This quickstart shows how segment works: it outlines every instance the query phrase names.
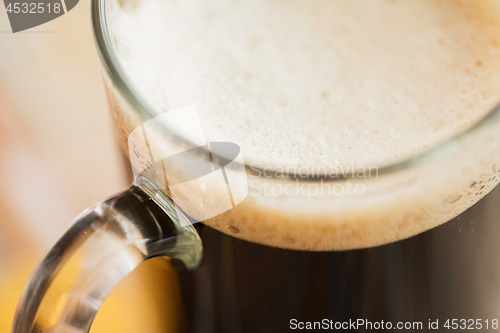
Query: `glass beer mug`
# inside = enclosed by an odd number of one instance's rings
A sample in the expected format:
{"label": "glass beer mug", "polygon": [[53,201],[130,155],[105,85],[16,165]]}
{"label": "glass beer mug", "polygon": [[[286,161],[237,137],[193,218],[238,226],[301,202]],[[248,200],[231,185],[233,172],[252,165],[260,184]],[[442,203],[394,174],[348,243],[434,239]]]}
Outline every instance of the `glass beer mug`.
{"label": "glass beer mug", "polygon": [[[125,74],[117,58],[110,21],[113,8],[120,6],[121,0],[92,0],[93,27],[111,110],[116,120],[124,152],[130,159],[135,182],[129,189],[84,211],[39,261],[24,289],[14,320],[13,332],[88,332],[94,317],[105,298],[122,279],[144,261],[159,256],[170,257],[181,275],[190,332],[273,332],[286,331],[301,322],[329,320],[342,323],[352,320],[422,322],[425,330],[429,320],[453,317],[495,319],[495,305],[500,301],[500,266],[496,261],[500,248],[494,238],[500,234],[497,191],[482,199],[500,181],[500,108],[494,107],[477,123],[446,141],[397,163],[362,167],[340,174],[288,172],[265,164],[246,157],[238,145],[230,142],[211,142],[205,138],[194,104],[172,112],[159,115],[139,93]],[[459,220],[454,218],[472,206]]]}

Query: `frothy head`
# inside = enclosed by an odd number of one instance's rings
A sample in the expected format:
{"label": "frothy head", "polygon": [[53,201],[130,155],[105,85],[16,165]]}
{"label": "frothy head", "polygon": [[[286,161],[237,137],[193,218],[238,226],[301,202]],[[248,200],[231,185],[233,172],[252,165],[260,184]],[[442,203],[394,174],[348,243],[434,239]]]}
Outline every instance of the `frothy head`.
{"label": "frothy head", "polygon": [[[261,166],[279,166],[323,170],[395,163],[432,147],[469,128],[494,106],[500,94],[500,8],[497,0],[467,1],[311,0],[201,1],[151,0],[126,2],[112,14],[112,34],[120,63],[132,83],[159,114],[191,105],[196,105],[207,140],[234,142],[240,146],[246,162],[259,161]],[[407,237],[442,223],[464,210],[485,194],[486,190],[471,192],[469,183],[490,182],[486,189],[493,187],[496,155],[469,166],[467,178],[457,171],[427,183],[398,188],[396,192],[374,192],[363,200],[316,198],[314,202],[305,202],[298,197],[277,199],[271,195],[250,196],[239,206],[220,217],[205,222],[223,231],[243,238],[276,246],[312,249],[339,249],[370,246]]]}
{"label": "frothy head", "polygon": [[113,18],[115,42],[121,64],[136,86],[159,112],[166,112],[189,105],[196,105],[209,140],[236,142],[247,157],[276,164],[293,165],[336,166],[390,163],[403,159],[451,137],[477,120],[498,100],[500,64],[498,9],[495,1],[359,1],[301,0],[211,1],[193,0],[187,1],[153,0],[127,5]]}

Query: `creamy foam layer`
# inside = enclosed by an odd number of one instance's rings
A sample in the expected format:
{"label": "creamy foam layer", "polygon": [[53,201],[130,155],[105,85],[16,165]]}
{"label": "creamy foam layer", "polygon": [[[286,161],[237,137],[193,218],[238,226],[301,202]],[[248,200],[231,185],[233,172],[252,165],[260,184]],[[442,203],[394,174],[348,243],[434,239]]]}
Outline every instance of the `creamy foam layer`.
{"label": "creamy foam layer", "polygon": [[[278,165],[334,168],[396,162],[429,148],[468,128],[490,110],[500,95],[500,13],[499,0],[470,1],[296,0],[238,1],[166,0],[124,1],[122,8],[112,12],[112,34],[120,62],[130,80],[159,114],[194,104],[198,109],[206,137],[212,141],[231,141],[241,146],[247,164],[253,160],[266,161],[272,166]],[[204,223],[224,232],[248,240],[279,247],[314,250],[362,248],[403,239],[446,222],[475,203],[497,184],[500,178],[500,152],[495,142],[500,142],[499,124],[460,149],[460,153],[431,160],[417,167],[372,179],[354,179],[367,190],[362,196],[302,193],[301,186],[311,183],[249,177],[250,194],[240,205]],[[139,125],[133,112],[116,97],[110,89],[110,97],[126,142],[128,134]],[[276,185],[292,193],[277,195],[266,191]]]}
{"label": "creamy foam layer", "polygon": [[120,62],[132,81],[160,113],[195,104],[201,117],[206,136],[211,140],[222,140],[238,143],[247,158],[294,166],[307,165],[327,167],[389,163],[409,157],[462,131],[483,116],[497,100],[500,92],[500,18],[497,1],[464,1],[310,0],[201,1],[149,0],[123,4],[124,9],[113,17],[113,31]]}

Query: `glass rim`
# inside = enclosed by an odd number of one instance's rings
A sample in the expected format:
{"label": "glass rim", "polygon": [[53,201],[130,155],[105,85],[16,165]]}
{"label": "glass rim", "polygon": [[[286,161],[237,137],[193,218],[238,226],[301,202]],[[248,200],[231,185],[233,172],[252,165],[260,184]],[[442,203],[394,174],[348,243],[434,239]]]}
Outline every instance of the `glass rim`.
{"label": "glass rim", "polygon": [[[91,7],[91,16],[93,34],[101,64],[121,95],[130,106],[143,117],[148,120],[153,118],[157,115],[144,99],[137,92],[120,65],[110,39],[106,17],[106,0],[92,0]],[[378,176],[394,173],[400,171],[411,169],[426,162],[455,152],[477,135],[481,133],[500,119],[500,101],[478,121],[450,138],[414,155],[402,160],[377,167]],[[303,175],[299,176],[287,172],[252,167],[245,162],[244,167],[252,173],[262,174],[270,178],[287,178],[292,179],[303,178]],[[307,177],[308,180],[341,180],[358,177],[359,172],[355,171],[346,174],[338,173],[338,178],[334,179],[325,175],[312,175]],[[168,132],[186,144],[191,144],[190,140],[175,132],[170,129],[166,128]],[[360,170],[369,168],[371,166],[360,166]]]}

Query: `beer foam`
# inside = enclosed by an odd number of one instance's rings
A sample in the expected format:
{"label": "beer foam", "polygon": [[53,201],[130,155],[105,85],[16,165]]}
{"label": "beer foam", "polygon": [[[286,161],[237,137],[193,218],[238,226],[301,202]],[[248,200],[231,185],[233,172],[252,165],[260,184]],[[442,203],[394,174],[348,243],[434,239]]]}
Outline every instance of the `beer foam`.
{"label": "beer foam", "polygon": [[115,42],[121,64],[131,80],[158,112],[165,112],[189,105],[197,105],[208,139],[238,143],[246,157],[282,164],[328,166],[392,163],[411,156],[452,136],[480,118],[498,99],[500,87],[500,33],[498,7],[492,8],[493,1],[357,1],[305,0],[201,1],[148,0],[128,5],[113,18]]}
{"label": "beer foam", "polygon": [[[126,1],[112,13],[111,31],[119,61],[130,81],[159,114],[190,105],[196,105],[208,141],[227,141],[237,143],[241,148],[246,161],[260,161],[263,165],[334,169],[347,166],[391,164],[413,156],[453,137],[481,119],[498,101],[500,94],[500,6],[498,1],[365,0],[232,0],[164,0]],[[452,194],[439,187],[439,191],[415,194],[378,207],[371,205],[368,210],[359,209],[351,214],[309,211],[298,214],[290,203],[282,203],[280,208],[269,208],[260,198],[253,198],[230,212],[232,224],[223,218],[211,222],[214,227],[250,240],[286,247],[320,249],[363,247],[403,238],[442,223],[472,204],[457,204],[445,214],[436,209],[426,223],[422,223],[422,212],[412,213],[412,200],[440,202]],[[395,211],[406,228],[390,229],[386,222]],[[336,236],[326,240],[310,227],[321,223],[324,236],[331,227]],[[269,237],[270,231],[286,225],[288,230]],[[372,235],[368,241],[359,236],[369,229]],[[489,171],[495,169],[491,163],[481,162]],[[312,241],[296,240],[307,233]],[[253,226],[240,222],[249,219],[253,220]],[[284,235],[296,229],[293,237]]]}

